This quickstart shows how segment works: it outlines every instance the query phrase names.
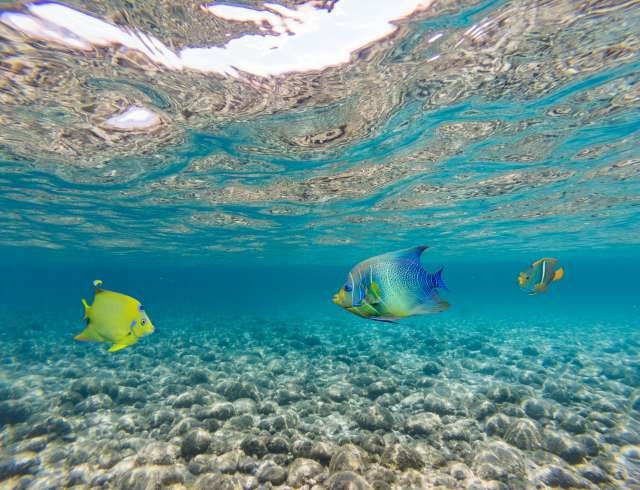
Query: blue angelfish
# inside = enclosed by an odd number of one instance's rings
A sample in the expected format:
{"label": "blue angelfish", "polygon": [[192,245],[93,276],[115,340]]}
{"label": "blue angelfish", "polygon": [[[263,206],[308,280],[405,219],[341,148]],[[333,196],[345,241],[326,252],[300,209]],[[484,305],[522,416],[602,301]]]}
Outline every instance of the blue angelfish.
{"label": "blue angelfish", "polygon": [[395,323],[394,320],[415,315],[422,315],[440,312],[449,308],[450,304],[439,296],[437,289],[447,289],[442,278],[442,269],[433,274],[426,272],[420,261],[421,254],[428,246],[420,246],[412,248],[388,253],[368,259],[356,265],[349,273],[345,284],[333,297],[333,303],[362,318]]}

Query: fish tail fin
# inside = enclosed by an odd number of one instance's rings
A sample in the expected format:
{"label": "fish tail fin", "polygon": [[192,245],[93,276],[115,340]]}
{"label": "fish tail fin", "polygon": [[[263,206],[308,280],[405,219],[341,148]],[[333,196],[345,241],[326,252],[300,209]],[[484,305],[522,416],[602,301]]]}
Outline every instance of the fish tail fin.
{"label": "fish tail fin", "polygon": [[83,319],[88,319],[90,314],[91,308],[88,304],[86,300],[87,299],[82,298],[82,300],[81,300],[84,307],[84,315]]}
{"label": "fish tail fin", "polygon": [[435,276],[435,281],[436,287],[443,289],[447,291],[448,291],[448,289],[443,280],[442,277],[443,268],[440,269],[440,270],[435,273],[434,278]]}
{"label": "fish tail fin", "polygon": [[79,334],[74,337],[75,340],[82,341],[101,341],[100,339],[90,327],[87,327]]}
{"label": "fish tail fin", "polygon": [[445,311],[450,308],[451,304],[447,301],[442,299],[436,292],[432,292],[432,293],[429,297],[425,298],[425,301],[417,306],[409,312],[409,315],[413,315],[432,314],[441,312]]}
{"label": "fish tail fin", "polygon": [[560,267],[559,269],[555,271],[553,279],[553,281],[558,281],[563,278],[564,274],[564,270],[563,267]]}

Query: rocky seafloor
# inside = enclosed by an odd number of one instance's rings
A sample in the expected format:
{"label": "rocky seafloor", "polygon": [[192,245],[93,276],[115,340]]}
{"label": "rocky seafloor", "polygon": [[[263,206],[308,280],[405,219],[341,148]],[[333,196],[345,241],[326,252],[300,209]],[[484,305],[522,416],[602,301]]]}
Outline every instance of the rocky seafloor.
{"label": "rocky seafloor", "polygon": [[104,346],[72,342],[71,333],[32,324],[0,333],[0,488],[247,489],[369,489],[452,488],[475,489],[574,488],[640,488],[640,334],[629,327],[507,324],[499,327],[448,319],[398,326],[346,320],[271,319],[248,316],[220,319],[175,317],[170,331],[161,330],[132,348],[108,355]]}

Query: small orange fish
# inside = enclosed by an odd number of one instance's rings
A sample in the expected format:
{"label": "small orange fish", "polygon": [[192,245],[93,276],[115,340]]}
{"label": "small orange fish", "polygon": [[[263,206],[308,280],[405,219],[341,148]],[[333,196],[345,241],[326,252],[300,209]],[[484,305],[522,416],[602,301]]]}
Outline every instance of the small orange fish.
{"label": "small orange fish", "polygon": [[550,283],[561,279],[564,275],[564,269],[559,264],[557,259],[551,258],[543,258],[534,262],[527,270],[520,273],[518,277],[518,283],[521,289],[525,290],[531,295],[546,291]]}

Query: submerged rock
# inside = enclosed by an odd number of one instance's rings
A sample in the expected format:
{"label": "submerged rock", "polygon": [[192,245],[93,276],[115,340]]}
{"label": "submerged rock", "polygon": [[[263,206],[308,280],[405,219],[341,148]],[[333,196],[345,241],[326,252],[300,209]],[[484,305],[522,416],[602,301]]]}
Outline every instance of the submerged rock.
{"label": "submerged rock", "polygon": [[185,459],[189,459],[196,455],[206,452],[211,442],[211,437],[209,433],[202,429],[196,429],[187,433],[184,437],[181,446],[181,454]]}
{"label": "submerged rock", "polygon": [[182,465],[178,464],[170,465],[152,465],[134,466],[131,461],[123,461],[114,467],[111,473],[117,488],[125,488],[133,490],[146,490],[150,488],[163,488],[172,485],[185,483],[188,477],[187,469]]}
{"label": "submerged rock", "polygon": [[332,457],[330,461],[329,468],[330,473],[334,473],[342,471],[350,471],[359,472],[363,470],[364,466],[360,450],[356,447],[352,445],[346,445],[338,450]]}
{"label": "submerged rock", "polygon": [[76,412],[83,413],[94,412],[100,410],[110,409],[113,405],[113,400],[109,395],[105,394],[97,394],[90,396],[81,402],[77,404],[75,408]]}
{"label": "submerged rock", "polygon": [[424,408],[426,411],[435,413],[442,416],[447,415],[452,415],[455,411],[453,405],[447,400],[431,393],[424,398]]}
{"label": "submerged rock", "polygon": [[433,376],[438,374],[442,371],[441,370],[440,366],[436,363],[432,361],[429,361],[423,365],[422,371],[425,375],[429,376]]}
{"label": "submerged rock", "polygon": [[242,450],[248,455],[260,457],[264,456],[268,452],[265,441],[261,438],[254,436],[249,436],[244,439],[241,444]]}
{"label": "submerged rock", "polygon": [[512,482],[523,481],[526,476],[526,468],[525,459],[520,451],[502,442],[492,442],[477,452],[473,460],[473,467],[477,476],[485,480],[495,480],[503,482]]}
{"label": "submerged rock", "polygon": [[504,436],[505,441],[521,449],[529,450],[541,447],[542,443],[542,438],[537,425],[532,421],[525,419],[518,419],[512,423]]}
{"label": "submerged rock", "polygon": [[284,468],[277,464],[271,461],[266,461],[258,467],[256,472],[256,476],[259,482],[269,482],[275,485],[280,485],[286,480],[287,476],[287,472]]}
{"label": "submerged rock", "polygon": [[592,464],[587,464],[578,468],[578,471],[581,476],[598,485],[607,484],[611,483],[611,479],[602,468]]}
{"label": "submerged rock", "polygon": [[112,399],[117,398],[119,389],[117,384],[113,381],[100,379],[91,377],[86,377],[73,382],[71,386],[71,390],[76,392],[86,398],[93,395],[102,394],[108,395]]}
{"label": "submerged rock", "polygon": [[417,436],[427,436],[433,434],[442,427],[441,417],[434,413],[428,412],[421,412],[409,417],[405,423],[405,431],[409,434]]}
{"label": "submerged rock", "polygon": [[150,425],[155,428],[163,425],[167,425],[172,424],[175,418],[175,413],[167,409],[161,409],[152,413],[150,420]]}
{"label": "submerged rock", "polygon": [[575,441],[565,434],[558,433],[555,431],[547,431],[545,434],[545,444],[546,450],[559,456],[569,463],[573,465],[580,463],[586,458],[586,452],[582,445]]}
{"label": "submerged rock", "polygon": [[26,421],[32,413],[31,407],[26,403],[15,400],[8,400],[0,402],[0,424],[15,424]]}
{"label": "submerged rock", "polygon": [[375,430],[391,430],[394,424],[394,418],[390,411],[386,408],[375,405],[359,412],[355,415],[355,419],[359,426],[365,429],[374,431]]}
{"label": "submerged rock", "polygon": [[396,444],[387,448],[386,448],[382,456],[382,463],[387,466],[399,469],[401,471],[411,468],[419,470],[425,465],[425,463],[420,454],[415,450],[409,447],[400,444]]}
{"label": "submerged rock", "polygon": [[526,415],[531,418],[537,420],[550,416],[550,410],[547,402],[543,400],[535,399],[526,399],[523,404],[523,409]]}
{"label": "submerged rock", "polygon": [[6,457],[0,460],[0,481],[16,476],[36,473],[41,463],[41,461],[37,454],[32,452],[28,452],[24,453],[19,453],[10,457]]}
{"label": "submerged rock", "polygon": [[136,463],[140,465],[150,464],[153,465],[171,465],[176,463],[178,455],[181,451],[179,447],[173,444],[160,442],[152,442],[141,449],[137,454]]}
{"label": "submerged rock", "polygon": [[352,472],[346,471],[336,473],[329,478],[327,482],[327,490],[372,490],[372,487],[363,478]]}
{"label": "submerged rock", "polygon": [[201,417],[206,418],[211,417],[220,420],[226,420],[230,418],[235,415],[235,409],[233,404],[228,402],[216,402],[209,408],[201,412]]}
{"label": "submerged rock", "polygon": [[196,490],[246,490],[243,486],[239,478],[227,476],[228,475],[212,474],[205,474],[196,479],[192,487]]}
{"label": "submerged rock", "polygon": [[259,402],[259,394],[256,386],[250,383],[233,381],[223,381],[216,387],[216,391],[224,396],[227,400],[232,401],[244,398],[248,398]]}
{"label": "submerged rock", "polygon": [[287,483],[296,489],[304,484],[308,484],[315,482],[315,478],[324,472],[323,466],[312,460],[304,458],[297,458],[289,466]]}
{"label": "submerged rock", "polygon": [[446,426],[442,432],[442,439],[450,441],[454,440],[461,441],[471,441],[479,438],[479,432],[477,424],[474,420],[462,419]]}
{"label": "submerged rock", "polygon": [[268,439],[267,443],[266,443],[268,451],[273,454],[285,454],[289,452],[289,444],[287,440],[282,437],[276,436]]}
{"label": "submerged rock", "polygon": [[491,436],[495,435],[500,437],[504,436],[511,425],[511,419],[503,414],[499,413],[490,417],[485,423],[485,431],[487,435]]}
{"label": "submerged rock", "polygon": [[585,418],[575,413],[569,412],[564,412],[560,420],[560,424],[562,428],[569,432],[576,434],[581,434],[586,432],[588,428],[587,422]]}
{"label": "submerged rock", "polygon": [[591,486],[590,482],[584,478],[572,473],[564,468],[553,465],[540,469],[534,476],[533,480],[553,487],[557,487],[565,489],[580,488],[590,488]]}

